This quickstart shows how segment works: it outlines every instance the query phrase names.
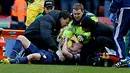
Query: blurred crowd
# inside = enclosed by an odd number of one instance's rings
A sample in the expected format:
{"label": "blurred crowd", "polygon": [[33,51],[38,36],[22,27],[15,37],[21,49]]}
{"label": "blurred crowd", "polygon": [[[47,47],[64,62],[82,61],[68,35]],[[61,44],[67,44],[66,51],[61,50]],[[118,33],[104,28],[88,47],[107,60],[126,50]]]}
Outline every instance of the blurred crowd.
{"label": "blurred crowd", "polygon": [[[110,3],[112,0],[55,0],[55,9],[62,10],[66,10],[70,12],[72,12],[72,5],[77,2],[82,3],[84,5],[85,9],[93,13],[97,16],[98,16],[102,15],[100,14],[99,13],[100,6],[104,6],[104,11],[103,12],[104,14],[102,16],[104,15],[105,17],[109,17],[109,13],[110,14],[108,10]],[[11,13],[10,9],[14,2],[14,0],[0,0],[0,14],[3,15],[10,15],[10,11]],[[25,0],[27,1],[29,0]]]}

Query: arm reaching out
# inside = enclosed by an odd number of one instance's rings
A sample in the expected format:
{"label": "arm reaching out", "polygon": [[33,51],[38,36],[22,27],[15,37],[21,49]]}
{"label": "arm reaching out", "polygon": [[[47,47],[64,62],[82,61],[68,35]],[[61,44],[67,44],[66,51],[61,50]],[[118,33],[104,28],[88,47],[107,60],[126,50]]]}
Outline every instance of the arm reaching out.
{"label": "arm reaching out", "polygon": [[69,51],[67,45],[68,36],[67,38],[66,36],[65,41],[62,48],[62,54],[63,54],[65,58],[70,59],[74,58],[73,57],[73,56]]}

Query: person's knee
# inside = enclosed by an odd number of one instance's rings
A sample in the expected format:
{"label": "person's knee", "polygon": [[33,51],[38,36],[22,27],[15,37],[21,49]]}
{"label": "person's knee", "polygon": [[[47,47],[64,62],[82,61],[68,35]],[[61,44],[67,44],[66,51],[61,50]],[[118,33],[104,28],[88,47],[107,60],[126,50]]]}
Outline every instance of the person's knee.
{"label": "person's knee", "polygon": [[30,45],[31,42],[24,36],[23,35],[19,35],[17,38],[17,40],[20,40],[21,41],[24,48],[25,49],[27,49]]}
{"label": "person's knee", "polygon": [[21,41],[25,39],[26,37],[22,35],[20,35],[16,38]]}
{"label": "person's knee", "polygon": [[31,61],[36,60],[40,60],[41,56],[39,53],[35,53],[28,55],[29,60]]}

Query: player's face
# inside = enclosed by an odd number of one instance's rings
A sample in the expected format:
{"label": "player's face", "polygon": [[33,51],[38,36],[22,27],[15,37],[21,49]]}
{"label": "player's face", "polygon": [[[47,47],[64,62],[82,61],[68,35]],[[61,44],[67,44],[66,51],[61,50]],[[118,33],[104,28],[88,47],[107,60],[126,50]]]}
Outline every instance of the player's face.
{"label": "player's face", "polygon": [[74,46],[70,47],[70,52],[74,54],[76,54],[80,52],[83,45],[80,43],[73,43],[73,45]]}
{"label": "player's face", "polygon": [[73,9],[73,15],[76,21],[79,21],[81,19],[84,12],[80,9],[77,10]]}
{"label": "player's face", "polygon": [[63,17],[60,19],[61,27],[67,26],[70,20],[68,19],[70,18],[64,19]]}

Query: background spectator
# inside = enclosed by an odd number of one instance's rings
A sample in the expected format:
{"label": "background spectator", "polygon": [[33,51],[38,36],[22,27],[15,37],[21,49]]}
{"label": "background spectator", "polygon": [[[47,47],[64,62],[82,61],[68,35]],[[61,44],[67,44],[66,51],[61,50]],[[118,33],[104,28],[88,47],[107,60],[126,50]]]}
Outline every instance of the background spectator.
{"label": "background spectator", "polygon": [[60,10],[61,9],[60,6],[60,0],[54,0],[55,2],[55,10]]}
{"label": "background spectator", "polygon": [[27,11],[26,24],[27,27],[33,22],[38,14],[43,12],[44,10],[43,6],[44,8],[44,0],[35,0],[34,2],[28,3]]}
{"label": "background spectator", "polygon": [[46,0],[44,4],[44,11],[43,12],[38,14],[36,18],[36,19],[46,14],[47,14],[53,10],[54,10],[55,6],[55,4],[54,0]]}
{"label": "background spectator", "polygon": [[66,10],[70,12],[71,14],[72,10],[72,7],[74,4],[78,2],[78,0],[60,0],[61,10]]}
{"label": "background spectator", "polygon": [[112,0],[104,0],[104,17],[109,17],[110,13],[108,9]]}
{"label": "background spectator", "polygon": [[100,0],[84,0],[83,3],[86,10],[91,12],[95,14],[97,16],[100,3]]}
{"label": "background spectator", "polygon": [[25,29],[26,28],[25,25],[26,11],[27,4],[25,0],[15,0],[13,6],[11,8],[11,21],[12,19],[10,27],[12,29]]}

